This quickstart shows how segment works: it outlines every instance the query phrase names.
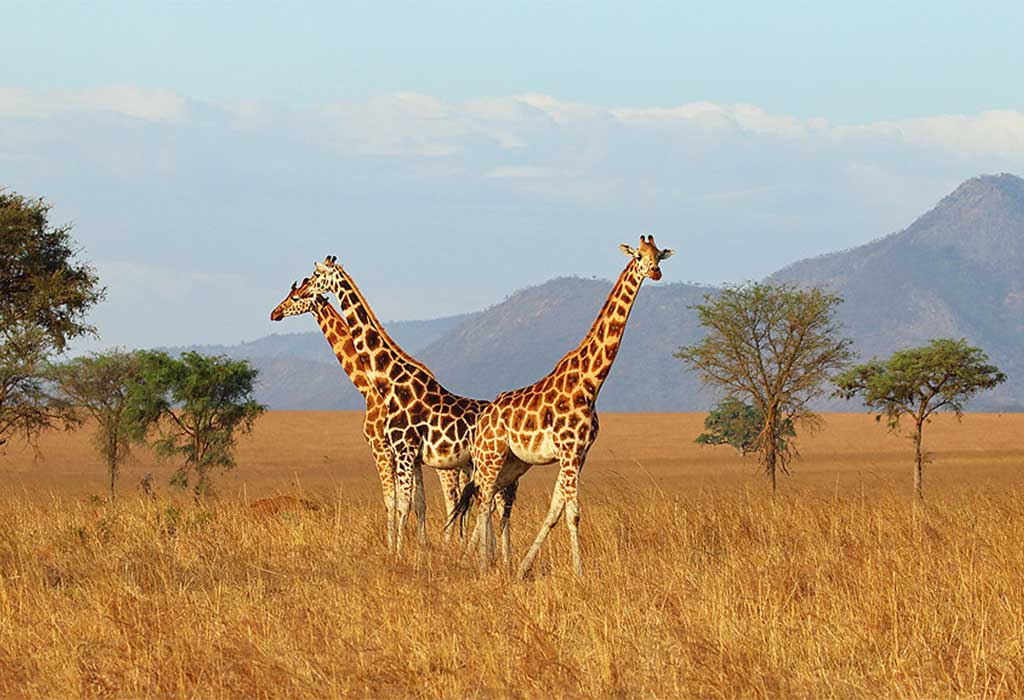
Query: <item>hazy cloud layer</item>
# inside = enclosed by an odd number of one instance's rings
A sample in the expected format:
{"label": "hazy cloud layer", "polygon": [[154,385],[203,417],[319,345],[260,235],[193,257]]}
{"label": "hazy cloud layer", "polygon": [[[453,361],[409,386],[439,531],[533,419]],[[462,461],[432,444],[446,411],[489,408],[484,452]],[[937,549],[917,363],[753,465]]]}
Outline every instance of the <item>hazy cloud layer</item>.
{"label": "hazy cloud layer", "polygon": [[332,102],[312,110],[295,110],[269,100],[215,106],[162,90],[112,85],[92,90],[38,92],[0,88],[0,184],[54,201],[56,219],[75,223],[75,234],[102,272],[111,299],[95,316],[107,342],[122,344],[229,342],[269,332],[312,329],[306,318],[272,326],[265,318],[292,279],[308,274],[314,258],[339,254],[384,318],[432,316],[479,308],[520,287],[566,273],[613,277],[621,266],[614,244],[650,232],[680,253],[666,268],[666,280],[733,281],[765,275],[793,259],[855,245],[903,227],[961,181],[982,172],[1024,171],[1024,114],[1006,110],[854,124],[773,114],[753,105],[691,102],[668,108],[588,105],[541,95],[481,98],[452,104],[421,93],[385,95],[362,102]]}

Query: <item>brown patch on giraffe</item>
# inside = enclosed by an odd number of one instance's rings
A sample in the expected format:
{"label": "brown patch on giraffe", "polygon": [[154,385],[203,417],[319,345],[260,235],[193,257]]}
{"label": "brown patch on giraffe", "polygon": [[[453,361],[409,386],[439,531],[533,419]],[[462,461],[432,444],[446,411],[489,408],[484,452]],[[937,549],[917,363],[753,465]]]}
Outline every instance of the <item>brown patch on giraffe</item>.
{"label": "brown patch on giraffe", "polygon": [[532,413],[527,415],[522,428],[525,431],[533,431],[537,429],[537,423],[536,416]]}
{"label": "brown patch on giraffe", "polygon": [[550,428],[554,421],[554,413],[551,408],[545,408],[542,413],[541,422],[541,427],[546,428]]}

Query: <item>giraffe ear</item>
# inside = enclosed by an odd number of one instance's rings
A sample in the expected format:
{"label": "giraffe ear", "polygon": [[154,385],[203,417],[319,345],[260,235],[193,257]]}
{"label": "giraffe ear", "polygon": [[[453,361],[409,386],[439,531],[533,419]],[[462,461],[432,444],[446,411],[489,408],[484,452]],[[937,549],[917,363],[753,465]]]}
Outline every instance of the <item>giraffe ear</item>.
{"label": "giraffe ear", "polygon": [[639,251],[625,244],[620,244],[619,247],[623,254],[631,257],[635,257]]}
{"label": "giraffe ear", "polygon": [[329,269],[328,265],[320,262],[315,263],[315,270],[320,273],[327,272]]}
{"label": "giraffe ear", "polygon": [[659,260],[663,260],[671,257],[675,252],[671,249],[665,249],[659,252]]}

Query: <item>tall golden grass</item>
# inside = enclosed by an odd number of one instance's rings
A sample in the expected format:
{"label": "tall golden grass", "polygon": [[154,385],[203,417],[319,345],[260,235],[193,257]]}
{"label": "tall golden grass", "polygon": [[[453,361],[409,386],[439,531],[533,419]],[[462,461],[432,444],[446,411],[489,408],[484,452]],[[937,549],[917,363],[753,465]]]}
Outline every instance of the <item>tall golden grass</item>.
{"label": "tall golden grass", "polygon": [[[113,505],[80,501],[37,503],[13,500],[0,503],[0,696],[5,697],[850,697],[1024,697],[1024,507],[1017,493],[947,497],[919,509],[891,499],[770,499],[760,492],[705,492],[686,497],[610,487],[590,495],[585,516],[587,579],[572,578],[564,538],[553,537],[536,579],[521,584],[496,571],[482,576],[459,561],[455,548],[436,544],[393,562],[382,550],[379,506],[371,500],[337,501],[318,511],[283,511],[270,517],[236,502],[199,506],[135,499]],[[520,554],[542,513],[543,500],[531,497],[517,515],[516,544]]]}
{"label": "tall golden grass", "polygon": [[[441,499],[430,498],[431,543],[395,561],[383,551],[383,514],[367,462],[361,490],[344,483],[301,491],[320,508],[281,498],[273,508],[251,508],[227,480],[217,501],[197,505],[164,492],[152,501],[127,492],[114,504],[75,491],[43,493],[23,486],[0,496],[0,697],[423,697],[595,697],[1024,698],[1024,506],[1019,479],[1020,453],[1004,445],[983,464],[947,445],[945,473],[936,462],[927,504],[915,508],[909,499],[909,464],[889,476],[887,457],[855,458],[852,451],[804,451],[808,462],[773,500],[751,466],[717,466],[703,475],[668,465],[632,418],[621,419],[603,448],[619,461],[602,464],[584,485],[582,535],[587,577],[573,578],[563,528],[549,537],[534,579],[519,583],[498,569],[482,575],[437,536]],[[513,549],[522,556],[545,512],[551,472],[536,471],[513,519]],[[866,422],[881,440],[867,447],[867,428],[856,450],[884,453],[884,431]],[[251,491],[272,492],[275,481],[264,473]],[[290,490],[294,475],[281,468],[277,490]],[[713,466],[721,451],[705,452]]]}

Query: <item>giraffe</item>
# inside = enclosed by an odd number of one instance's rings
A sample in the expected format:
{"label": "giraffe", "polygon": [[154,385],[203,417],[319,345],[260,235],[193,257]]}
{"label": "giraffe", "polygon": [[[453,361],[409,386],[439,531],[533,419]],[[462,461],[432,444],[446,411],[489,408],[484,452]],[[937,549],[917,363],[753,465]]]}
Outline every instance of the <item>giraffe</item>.
{"label": "giraffe", "polygon": [[[409,509],[410,493],[408,479],[403,480],[402,474],[416,473],[425,465],[439,471],[467,469],[471,467],[470,448],[476,417],[488,402],[456,395],[444,388],[427,368],[403,351],[387,333],[347,271],[331,256],[322,263],[317,263],[313,275],[305,280],[292,294],[296,299],[328,293],[336,295],[355,348],[367,373],[370,383],[379,390],[384,403],[383,434],[392,454],[396,476],[396,529],[400,533]],[[502,512],[499,530],[503,555],[507,565],[511,566],[510,517],[518,484],[509,484],[495,495]],[[444,492],[449,516],[453,516],[459,496],[459,488]]]}
{"label": "giraffe", "polygon": [[[395,548],[395,476],[390,449],[384,437],[385,404],[381,394],[371,382],[353,343],[347,326],[338,312],[323,295],[293,297],[297,285],[293,283],[289,294],[270,314],[271,321],[280,321],[285,317],[311,313],[316,319],[321,330],[346,374],[366,401],[366,410],[363,422],[363,434],[370,448],[381,483],[386,514],[386,538],[389,551]],[[406,474],[401,476],[414,479],[417,524],[422,537],[425,532],[425,502],[423,498],[422,481],[413,474]],[[454,470],[437,471],[443,494],[452,494],[459,490],[461,472]]]}
{"label": "giraffe", "polygon": [[580,514],[578,502],[578,480],[588,452],[597,436],[599,425],[595,404],[598,393],[615,359],[629,314],[644,279],[661,280],[660,262],[673,254],[673,250],[656,248],[653,236],[641,237],[639,247],[635,249],[624,244],[619,247],[630,259],[614,286],[591,328],[579,345],[562,358],[551,373],[532,385],[500,394],[479,414],[471,454],[476,468],[472,479],[463,492],[454,517],[462,517],[475,497],[482,502],[473,536],[479,547],[480,567],[485,570],[492,560],[491,537],[492,500],[496,491],[518,479],[528,466],[559,463],[559,471],[549,510],[540,531],[519,567],[518,574],[521,579],[527,576],[544,541],[565,511],[568,523],[574,571],[578,577],[583,575],[578,536]]}

